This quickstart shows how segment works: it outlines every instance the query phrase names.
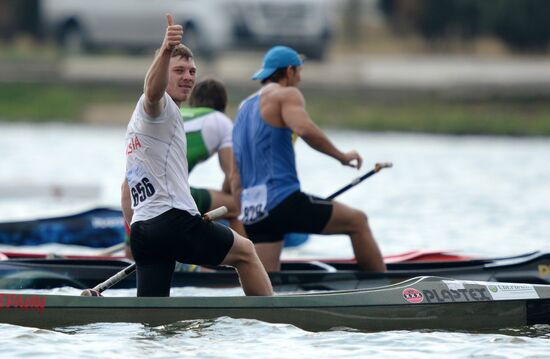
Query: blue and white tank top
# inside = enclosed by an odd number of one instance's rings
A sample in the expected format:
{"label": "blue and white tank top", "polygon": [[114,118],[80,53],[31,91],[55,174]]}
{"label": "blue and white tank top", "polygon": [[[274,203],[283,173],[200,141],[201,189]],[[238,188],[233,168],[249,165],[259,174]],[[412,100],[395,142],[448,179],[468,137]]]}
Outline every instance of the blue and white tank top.
{"label": "blue and white tank top", "polygon": [[259,107],[261,90],[243,101],[236,116],[233,132],[233,149],[241,180],[242,193],[241,198],[241,220],[246,224],[254,223],[266,217],[271,209],[275,207],[291,194],[300,190],[300,183],[297,175],[295,161],[295,154],[292,141],[292,131],[288,128],[278,128],[267,123],[262,116]]}

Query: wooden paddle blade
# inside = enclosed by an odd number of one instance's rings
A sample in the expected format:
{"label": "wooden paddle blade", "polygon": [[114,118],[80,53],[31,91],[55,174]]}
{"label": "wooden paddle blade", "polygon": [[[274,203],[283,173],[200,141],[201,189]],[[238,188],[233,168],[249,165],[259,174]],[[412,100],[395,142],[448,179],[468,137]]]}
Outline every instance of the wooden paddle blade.
{"label": "wooden paddle blade", "polygon": [[390,162],[379,162],[381,163],[376,163],[374,168],[375,172],[379,172],[381,169],[385,168],[389,168],[393,167],[393,164]]}

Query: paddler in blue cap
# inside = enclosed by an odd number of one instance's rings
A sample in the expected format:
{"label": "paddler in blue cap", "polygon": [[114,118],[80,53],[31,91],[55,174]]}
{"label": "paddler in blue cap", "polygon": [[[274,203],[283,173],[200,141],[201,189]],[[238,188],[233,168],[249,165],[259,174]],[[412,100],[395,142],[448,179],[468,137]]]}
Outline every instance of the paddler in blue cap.
{"label": "paddler in blue cap", "polygon": [[262,88],[242,102],[237,113],[233,131],[234,170],[232,177],[232,191],[241,208],[241,217],[248,235],[255,245],[257,253],[268,272],[280,270],[280,256],[283,246],[283,237],[285,233],[295,232],[325,234],[349,234],[358,264],[363,270],[381,272],[386,270],[382,255],[374,238],[365,213],[333,200],[326,200],[302,192],[297,174],[292,137],[294,133],[314,149],[334,158],[343,165],[360,169],[363,158],[354,150],[343,152],[337,148],[310,118],[305,108],[305,98],[297,87],[301,79],[303,59],[294,49],[284,46],[274,46],[265,55],[262,68],[253,75],[252,79],[261,81]]}

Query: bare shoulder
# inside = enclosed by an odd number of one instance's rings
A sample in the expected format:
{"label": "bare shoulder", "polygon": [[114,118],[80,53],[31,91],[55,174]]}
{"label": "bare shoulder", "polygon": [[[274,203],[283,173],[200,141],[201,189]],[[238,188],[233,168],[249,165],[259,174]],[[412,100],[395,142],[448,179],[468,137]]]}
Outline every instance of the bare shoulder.
{"label": "bare shoulder", "polygon": [[299,89],[295,87],[288,86],[286,87],[279,87],[279,88],[275,90],[277,91],[275,95],[281,101],[279,102],[290,103],[298,102],[300,103],[304,102],[304,97],[302,93]]}
{"label": "bare shoulder", "polygon": [[282,95],[289,97],[301,97],[303,96],[301,91],[296,87],[292,86],[287,86],[283,87],[279,87],[278,89]]}

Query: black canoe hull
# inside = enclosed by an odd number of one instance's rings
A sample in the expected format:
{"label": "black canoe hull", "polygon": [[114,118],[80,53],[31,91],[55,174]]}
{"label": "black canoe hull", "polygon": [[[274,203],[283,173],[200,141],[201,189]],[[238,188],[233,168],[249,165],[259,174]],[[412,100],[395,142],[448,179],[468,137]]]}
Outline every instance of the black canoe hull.
{"label": "black canoe hull", "polygon": [[[536,252],[513,257],[489,259],[478,259],[448,262],[431,262],[387,263],[388,273],[367,273],[359,271],[354,263],[285,262],[281,271],[268,274],[276,291],[327,290],[342,290],[373,287],[393,284],[415,276],[439,276],[467,280],[539,284],[550,284],[550,253]],[[123,260],[44,259],[0,260],[0,289],[46,289],[63,286],[70,286],[78,288],[88,288],[93,287],[128,266],[130,262]],[[216,288],[235,287],[239,285],[238,277],[235,271],[229,268],[219,268],[196,272],[175,271],[172,283],[172,287],[183,287],[187,286]],[[114,288],[135,288],[136,282],[134,273],[117,284]]]}

